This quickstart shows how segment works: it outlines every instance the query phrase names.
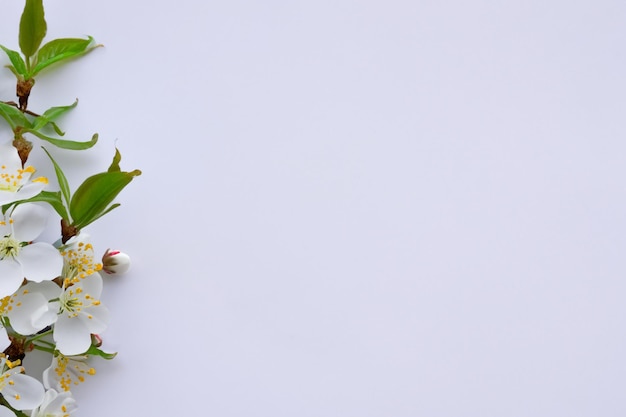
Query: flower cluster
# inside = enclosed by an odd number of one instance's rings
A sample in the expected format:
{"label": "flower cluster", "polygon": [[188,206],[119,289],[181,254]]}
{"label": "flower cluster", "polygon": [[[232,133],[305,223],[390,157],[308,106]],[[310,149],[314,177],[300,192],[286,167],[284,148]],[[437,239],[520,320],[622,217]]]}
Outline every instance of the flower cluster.
{"label": "flower cluster", "polygon": [[[66,140],[56,121],[58,117],[72,110],[77,104],[53,107],[40,113],[28,109],[28,101],[38,72],[52,65],[58,66],[95,49],[93,39],[61,38],[42,44],[47,29],[42,0],[26,0],[19,27],[19,52],[0,45],[11,63],[7,66],[16,78],[18,102],[0,100],[0,115],[11,128],[13,136],[0,143],[0,416],[69,417],[77,407],[71,389],[94,374],[93,357],[111,359],[116,355],[101,350],[102,340],[100,335],[107,327],[110,314],[101,299],[104,276],[125,273],[131,263],[129,257],[118,250],[107,250],[101,259],[97,258],[89,235],[83,229],[120,205],[114,199],[141,171],[122,171],[120,167],[121,155],[117,150],[107,171],[91,175],[75,188],[71,187],[69,178],[54,157],[54,148],[82,151],[91,148],[98,139],[97,134],[85,142]],[[36,167],[31,164],[31,151],[39,140],[52,149],[41,146],[58,185],[52,186],[46,177],[38,176]],[[36,350],[50,355],[50,366],[38,377],[26,372],[28,354]],[[42,237],[59,233],[51,239]]]}

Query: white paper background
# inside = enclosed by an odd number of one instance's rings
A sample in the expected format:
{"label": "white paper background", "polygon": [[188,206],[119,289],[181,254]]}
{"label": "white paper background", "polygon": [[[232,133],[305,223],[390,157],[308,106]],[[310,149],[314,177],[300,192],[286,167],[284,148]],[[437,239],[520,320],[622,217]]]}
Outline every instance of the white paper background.
{"label": "white paper background", "polygon": [[[80,99],[79,107],[61,123],[70,138],[86,140],[96,131],[101,137],[95,152],[71,155],[54,149],[56,158],[86,176],[107,167],[117,145],[123,154],[122,168],[144,170],[120,197],[122,206],[89,229],[100,252],[112,246],[130,253],[134,262],[130,274],[107,281],[103,299],[114,315],[104,345],[120,352],[116,360],[98,365],[98,376],[76,390],[82,417],[195,415],[229,417],[624,416],[626,412],[625,264],[626,84],[626,3],[619,1],[268,1],[46,1],[49,38],[92,35],[106,46],[64,68],[40,76],[30,103],[34,111]],[[0,43],[16,49],[21,1],[0,0]],[[13,99],[14,83],[5,69],[0,92],[3,100]]]}

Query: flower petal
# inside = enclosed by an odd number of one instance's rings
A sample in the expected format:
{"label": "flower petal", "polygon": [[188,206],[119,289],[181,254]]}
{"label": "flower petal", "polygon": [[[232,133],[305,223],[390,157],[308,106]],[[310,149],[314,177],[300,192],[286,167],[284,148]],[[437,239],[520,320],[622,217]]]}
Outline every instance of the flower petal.
{"label": "flower petal", "polygon": [[50,389],[45,392],[44,400],[40,406],[32,412],[32,417],[63,416],[69,416],[77,408],[75,404],[76,402],[70,391],[59,393],[55,389]]}
{"label": "flower petal", "polygon": [[16,415],[6,407],[4,406],[0,406],[0,417],[15,417]]}
{"label": "flower petal", "polygon": [[91,345],[91,332],[83,322],[75,318],[71,318],[64,314],[59,315],[53,331],[53,336],[58,350],[65,355],[77,355],[83,353],[88,350]]}
{"label": "flower petal", "polygon": [[22,265],[24,276],[31,281],[40,282],[44,280],[51,280],[57,277],[61,274],[63,266],[63,257],[56,248],[50,244],[42,242],[36,242],[26,246],[21,249],[17,257],[18,262]]}
{"label": "flower petal", "polygon": [[48,301],[41,293],[28,293],[24,294],[18,290],[18,295],[11,299],[10,309],[7,313],[12,327],[21,335],[30,335],[36,333],[52,323],[56,320],[56,314],[49,311]]}
{"label": "flower petal", "polygon": [[[8,403],[14,408],[21,410],[31,410],[40,405],[43,400],[45,391],[43,385],[36,379],[27,375],[19,373],[15,373],[8,377],[8,382],[0,391],[0,392]],[[14,368],[11,371],[18,369]]]}
{"label": "flower petal", "polygon": [[0,350],[3,351],[8,347],[10,346],[11,342],[9,338],[6,330],[4,327],[0,327]]}
{"label": "flower petal", "polygon": [[29,282],[20,288],[20,292],[16,295],[35,292],[41,294],[49,301],[55,299],[59,297],[63,290],[54,282],[45,280],[41,282]]}
{"label": "flower petal", "polygon": [[17,171],[22,168],[22,163],[17,150],[13,145],[9,143],[5,143],[0,146],[1,163],[5,168],[6,172]]}
{"label": "flower petal", "polygon": [[109,318],[109,312],[107,308],[101,304],[97,306],[92,306],[82,309],[81,313],[78,317],[84,323],[91,333],[96,334],[104,332],[108,326]]}
{"label": "flower petal", "polygon": [[94,273],[81,280],[79,284],[83,289],[83,294],[89,294],[93,298],[99,299],[101,295],[103,286],[103,281],[101,276],[98,272],[94,272]]}
{"label": "flower petal", "polygon": [[0,261],[0,298],[13,294],[18,289],[24,278],[24,276],[21,265],[13,259],[8,258]]}
{"label": "flower petal", "polygon": [[43,231],[46,225],[48,218],[48,212],[42,207],[36,204],[21,204],[14,209],[10,216],[13,221],[13,237],[20,242],[29,242],[37,238]]}
{"label": "flower petal", "polygon": [[14,197],[13,201],[25,200],[33,197],[43,191],[47,184],[46,182],[28,182],[21,187],[17,192],[13,193]]}

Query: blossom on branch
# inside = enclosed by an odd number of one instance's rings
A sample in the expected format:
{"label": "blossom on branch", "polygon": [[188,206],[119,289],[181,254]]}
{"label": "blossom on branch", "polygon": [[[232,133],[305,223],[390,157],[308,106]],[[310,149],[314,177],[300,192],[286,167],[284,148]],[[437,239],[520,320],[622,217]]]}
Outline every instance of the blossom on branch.
{"label": "blossom on branch", "polygon": [[37,282],[53,279],[60,275],[63,264],[63,259],[60,253],[52,244],[44,242],[31,242],[43,232],[47,219],[47,213],[45,209],[35,204],[23,204],[18,206],[0,222],[0,297],[11,295],[16,291],[25,279]]}
{"label": "blossom on branch", "polygon": [[35,167],[29,166],[23,167],[17,149],[9,144],[0,145],[0,205],[8,204],[33,197],[38,194],[45,188],[48,183],[47,177],[38,177],[31,180],[32,175],[36,172]]}

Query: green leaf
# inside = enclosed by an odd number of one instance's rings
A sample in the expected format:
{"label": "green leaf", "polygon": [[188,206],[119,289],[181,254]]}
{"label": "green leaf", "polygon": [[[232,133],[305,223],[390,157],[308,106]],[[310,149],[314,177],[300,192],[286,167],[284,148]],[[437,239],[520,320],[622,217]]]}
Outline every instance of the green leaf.
{"label": "green leaf", "polygon": [[14,203],[9,203],[2,206],[2,215],[5,215],[7,213],[8,209],[14,205]]}
{"label": "green leaf", "polygon": [[37,54],[37,62],[31,76],[34,76],[45,68],[57,62],[76,57],[86,54],[101,45],[92,45],[93,39],[91,36],[87,39],[71,38],[64,38],[52,40],[41,47]]}
{"label": "green leaf", "polygon": [[39,130],[46,125],[51,124],[53,128],[58,135],[63,136],[64,134],[53,121],[65,113],[77,106],[79,100],[77,100],[72,104],[67,106],[63,106],[53,107],[47,110],[41,115],[37,117],[33,120],[32,129]]}
{"label": "green leaf", "polygon": [[7,122],[11,126],[12,130],[19,126],[27,128],[30,128],[31,124],[25,115],[20,110],[13,106],[0,101],[0,114]]}
{"label": "green leaf", "polygon": [[113,353],[108,353],[103,351],[97,347],[92,344],[89,349],[85,352],[85,354],[90,355],[96,355],[108,360],[113,359],[117,354],[117,352]]}
{"label": "green leaf", "polygon": [[[18,204],[33,202],[44,202],[50,204],[59,215],[63,219],[69,220],[67,210],[63,204],[62,199],[61,192],[42,191],[35,196],[29,199],[19,201],[11,204],[19,205]],[[3,206],[3,211],[5,208]]]}
{"label": "green leaf", "polygon": [[91,220],[90,223],[92,223],[99,219],[101,217],[122,205],[118,203],[115,203],[110,206],[104,211],[102,212]]}
{"label": "green leaf", "polygon": [[16,77],[19,81],[20,80],[24,78],[20,72],[19,74],[13,65],[6,65],[5,67],[9,69]]}
{"label": "green leaf", "polygon": [[30,133],[34,135],[43,140],[47,141],[52,144],[60,148],[72,150],[83,150],[88,149],[95,145],[98,139],[98,134],[94,134],[90,141],[83,142],[79,142],[54,138],[48,136],[36,130],[29,128],[25,128],[22,132]]}
{"label": "green leaf", "polygon": [[26,2],[23,13],[21,17],[19,31],[19,45],[22,52],[27,60],[35,54],[46,34],[47,26],[44,15],[43,0],[26,0]]}
{"label": "green leaf", "polygon": [[6,66],[10,68],[14,74],[18,75],[18,74],[24,78],[27,76],[27,71],[25,62],[21,56],[18,51],[11,50],[1,45],[0,44],[0,48],[6,53],[10,60],[13,66]]}
{"label": "green leaf", "polygon": [[121,160],[121,155],[118,149],[116,147],[116,152],[112,162],[109,168],[108,167],[108,172],[112,172],[121,171],[119,164]]}
{"label": "green leaf", "polygon": [[67,205],[69,206],[70,200],[70,191],[69,184],[66,177],[60,167],[51,155],[46,149],[42,147],[42,148],[48,156],[54,165],[55,171],[61,192],[65,200]]}
{"label": "green leaf", "polygon": [[73,220],[73,226],[80,229],[93,222],[107,212],[113,209],[108,207],[117,196],[132,180],[136,176],[142,174],[138,169],[131,172],[114,171],[96,174],[86,179],[75,192],[70,203],[70,214]]}

